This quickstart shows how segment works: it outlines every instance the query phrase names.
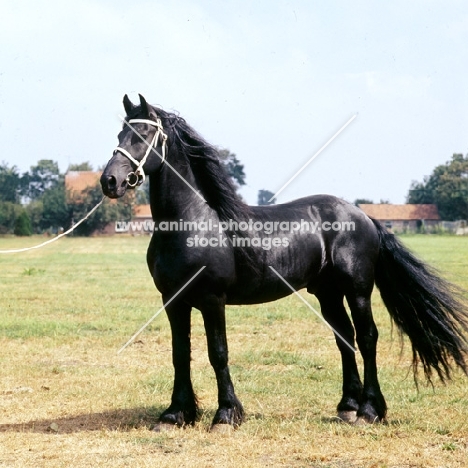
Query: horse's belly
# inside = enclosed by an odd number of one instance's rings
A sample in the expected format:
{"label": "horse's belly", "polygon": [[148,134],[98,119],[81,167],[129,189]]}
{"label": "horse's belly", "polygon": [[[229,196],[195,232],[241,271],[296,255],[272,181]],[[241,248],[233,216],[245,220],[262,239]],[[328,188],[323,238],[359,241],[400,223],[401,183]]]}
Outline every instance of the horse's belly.
{"label": "horse's belly", "polygon": [[265,261],[259,265],[259,271],[254,272],[246,268],[237,271],[236,279],[227,292],[227,304],[253,304],[273,301],[287,296],[306,287],[311,288],[317,281],[323,268],[322,253],[320,249],[315,249],[308,247],[301,252],[297,252],[295,256],[288,255],[283,257],[278,256],[264,259]]}

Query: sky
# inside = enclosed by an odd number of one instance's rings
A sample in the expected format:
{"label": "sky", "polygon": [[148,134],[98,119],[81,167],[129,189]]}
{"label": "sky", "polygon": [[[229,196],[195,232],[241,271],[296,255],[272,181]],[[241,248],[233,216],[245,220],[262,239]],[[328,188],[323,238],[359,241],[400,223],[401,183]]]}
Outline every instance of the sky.
{"label": "sky", "polygon": [[396,0],[391,2],[330,0],[261,0],[123,1],[119,0],[69,1],[0,0],[0,160],[25,172],[40,159],[56,160],[64,173],[69,165],[89,161],[96,170],[111,158],[121,125],[118,115],[123,115],[122,98],[127,93],[134,102],[141,92],[149,102],[178,113],[210,143],[235,153],[245,168],[247,185],[240,192],[247,202],[255,205],[260,188],[276,192],[354,115],[358,117],[278,195],[278,203],[317,193],[329,193],[353,202],[357,198],[404,203],[412,180],[422,181],[438,165],[447,162],[454,153],[468,154],[468,2],[452,0]]}

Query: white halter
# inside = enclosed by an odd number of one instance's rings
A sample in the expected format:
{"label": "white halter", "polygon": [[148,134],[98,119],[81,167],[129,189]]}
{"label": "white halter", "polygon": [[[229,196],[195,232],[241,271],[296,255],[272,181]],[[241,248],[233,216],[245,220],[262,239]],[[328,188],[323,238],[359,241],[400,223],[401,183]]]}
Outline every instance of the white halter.
{"label": "white halter", "polygon": [[[145,141],[148,147],[146,152],[141,161],[136,160],[128,151],[118,146],[113,152],[119,152],[126,156],[128,159],[136,165],[136,169],[128,174],[126,179],[127,183],[130,187],[134,187],[143,183],[145,179],[145,175],[143,167],[151,151],[154,151],[162,159],[161,163],[164,163],[166,156],[166,144],[167,136],[164,131],[161,121],[158,117],[156,121],[148,119],[133,119],[123,122],[134,132],[141,138],[143,139],[130,124],[143,123],[158,128],[149,144]],[[160,136],[162,137],[162,157],[156,150],[157,144]]]}

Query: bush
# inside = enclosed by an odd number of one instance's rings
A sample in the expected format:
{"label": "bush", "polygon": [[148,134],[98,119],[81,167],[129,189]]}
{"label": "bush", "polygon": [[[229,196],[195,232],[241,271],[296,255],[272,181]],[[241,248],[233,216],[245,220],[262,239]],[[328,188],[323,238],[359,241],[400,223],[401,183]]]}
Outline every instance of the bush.
{"label": "bush", "polygon": [[15,223],[21,212],[22,208],[19,204],[17,204],[10,202],[4,202],[0,201],[0,234],[6,234],[14,232]]}
{"label": "bush", "polygon": [[19,216],[15,221],[14,234],[18,236],[28,236],[32,235],[32,228],[30,219],[26,211],[23,210]]}

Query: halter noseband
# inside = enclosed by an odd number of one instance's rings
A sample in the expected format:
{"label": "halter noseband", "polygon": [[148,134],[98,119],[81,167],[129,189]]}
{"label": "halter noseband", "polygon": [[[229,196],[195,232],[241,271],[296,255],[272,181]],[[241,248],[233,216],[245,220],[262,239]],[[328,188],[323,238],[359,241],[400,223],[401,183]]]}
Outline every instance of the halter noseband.
{"label": "halter noseband", "polygon": [[[128,121],[124,121],[125,124],[141,138],[143,138],[134,129],[130,124],[143,123],[158,128],[149,144],[145,141],[148,147],[144,157],[139,161],[134,158],[128,151],[118,146],[113,152],[119,152],[126,156],[128,159],[136,165],[136,169],[128,174],[126,180],[127,183],[131,188],[142,184],[145,179],[145,175],[143,167],[151,151],[154,151],[157,155],[161,157],[161,165],[166,160],[166,144],[167,136],[164,131],[161,121],[158,117],[156,121],[148,119],[132,119]],[[155,150],[160,136],[162,137],[162,156]]]}

